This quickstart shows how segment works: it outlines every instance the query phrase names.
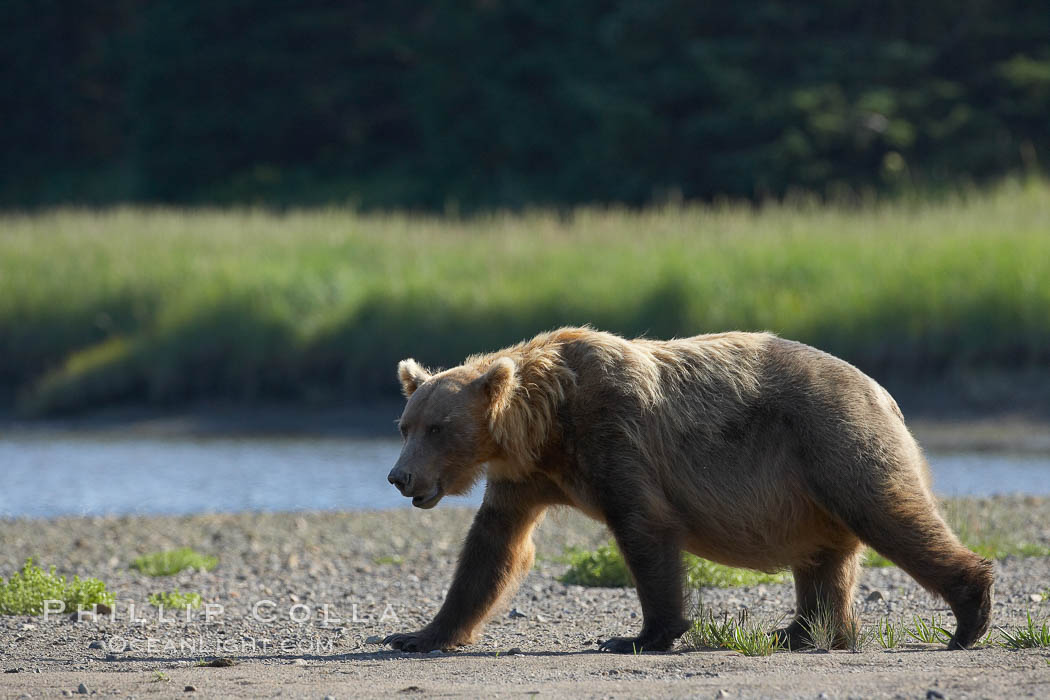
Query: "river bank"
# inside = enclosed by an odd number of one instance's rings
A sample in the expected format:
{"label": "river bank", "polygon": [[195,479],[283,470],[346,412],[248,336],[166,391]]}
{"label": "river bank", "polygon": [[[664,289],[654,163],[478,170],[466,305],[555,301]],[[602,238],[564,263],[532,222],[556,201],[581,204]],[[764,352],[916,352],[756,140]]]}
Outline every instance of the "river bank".
{"label": "river bank", "polygon": [[[405,404],[400,398],[392,400],[321,407],[295,404],[259,403],[246,406],[220,402],[199,404],[176,410],[136,407],[120,407],[101,409],[88,414],[58,418],[26,420],[13,415],[0,413],[0,435],[84,434],[105,437],[161,438],[267,437],[397,438],[395,422]],[[989,452],[1031,454],[1050,454],[1050,416],[1035,411],[1019,412],[963,413],[919,411],[914,415],[905,408],[908,426],[924,449],[945,452]]]}
{"label": "river bank", "polygon": [[[736,697],[846,697],[923,697],[932,689],[946,697],[1044,694],[1050,687],[1049,650],[1010,651],[996,646],[956,654],[910,640],[889,651],[872,642],[860,653],[783,652],[752,659],[727,651],[692,651],[682,642],[673,653],[622,657],[596,653],[598,640],[638,629],[641,612],[633,589],[584,588],[559,583],[566,547],[592,548],[608,539],[603,527],[571,511],[552,513],[537,531],[538,562],[509,606],[493,618],[476,644],[457,653],[422,655],[388,651],[374,642],[389,633],[416,629],[431,618],[442,601],[472,509],[440,507],[432,511],[400,510],[346,513],[221,514],[180,517],[117,517],[4,520],[0,573],[10,575],[28,557],[63,574],[99,577],[116,594],[114,615],[75,623],[66,616],[0,618],[0,648],[4,648],[0,693],[8,697],[75,692],[80,684],[100,694],[143,697],[182,695],[187,684],[206,696],[262,697],[380,696],[399,691],[446,695],[653,696],[712,695],[723,689]],[[950,611],[895,567],[863,569],[857,601],[863,622],[936,616],[948,629],[954,626]],[[1050,616],[1050,604],[1041,597],[1050,583],[1050,558],[1005,558],[998,562],[994,624],[1009,629],[1024,624],[1029,611],[1039,620]],[[1050,498],[971,499],[947,507],[966,508],[974,520],[1004,523],[1027,541],[1050,546]],[[702,591],[705,607],[732,615],[746,607],[754,618],[774,620],[791,615],[794,591],[787,583]],[[211,572],[184,572],[169,578],[150,578],[127,566],[139,554],[186,545],[220,558]],[[199,593],[206,607],[189,616],[162,614],[146,602],[150,594],[175,589]],[[197,662],[218,656],[235,661],[230,668],[203,668]]]}

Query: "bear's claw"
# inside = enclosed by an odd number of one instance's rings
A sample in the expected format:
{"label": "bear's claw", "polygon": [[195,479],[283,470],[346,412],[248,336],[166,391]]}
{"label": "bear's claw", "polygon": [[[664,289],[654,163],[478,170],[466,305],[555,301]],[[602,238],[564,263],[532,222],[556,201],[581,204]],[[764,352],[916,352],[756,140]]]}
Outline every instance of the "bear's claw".
{"label": "bear's claw", "polygon": [[416,633],[409,633],[393,634],[388,636],[383,640],[383,644],[388,645],[395,649],[410,652],[428,652],[436,649],[440,650],[447,646],[421,633]]}
{"label": "bear's claw", "polygon": [[664,651],[668,649],[670,645],[663,645],[653,642],[645,642],[639,637],[615,637],[602,642],[599,646],[599,651],[604,652],[627,654],[636,654],[645,651]]}

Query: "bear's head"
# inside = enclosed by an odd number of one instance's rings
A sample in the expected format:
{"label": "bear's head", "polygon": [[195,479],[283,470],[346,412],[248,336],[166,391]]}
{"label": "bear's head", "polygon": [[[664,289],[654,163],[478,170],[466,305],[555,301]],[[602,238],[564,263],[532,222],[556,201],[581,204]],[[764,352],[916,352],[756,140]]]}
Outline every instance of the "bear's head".
{"label": "bear's head", "polygon": [[517,385],[514,361],[502,356],[483,368],[466,365],[432,375],[411,358],[399,363],[398,373],[407,402],[398,423],[404,442],[398,461],[387,477],[418,508],[432,508],[446,494],[465,494],[482,475],[485,463],[500,455],[500,447],[491,429]]}

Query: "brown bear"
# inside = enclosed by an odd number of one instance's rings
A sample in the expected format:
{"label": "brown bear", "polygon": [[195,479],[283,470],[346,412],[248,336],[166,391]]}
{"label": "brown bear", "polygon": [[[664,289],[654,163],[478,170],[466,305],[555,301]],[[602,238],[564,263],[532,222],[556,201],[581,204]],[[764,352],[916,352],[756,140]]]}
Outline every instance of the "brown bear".
{"label": "brown bear", "polygon": [[533,562],[532,532],[549,506],[571,505],[610,527],[635,581],[644,618],[638,637],[608,639],[602,651],[667,650],[686,629],[681,550],[732,566],[769,570],[791,567],[796,589],[796,618],[781,634],[796,649],[805,643],[805,621],[821,607],[832,612],[841,643],[854,619],[852,605],[862,545],[870,545],[950,604],[958,624],[948,648],[969,648],[989,627],[993,581],[992,564],[964,547],[946,525],[931,494],[928,467],[894,400],[883,388],[852,365],[819,350],[766,333],[731,332],[664,341],[626,339],[587,328],[565,328],[494,353],[469,357],[463,365],[432,375],[410,358],[399,363],[399,375],[407,402],[399,422],[405,445],[388,479],[419,508],[432,508],[446,494],[463,494],[484,474],[488,482],[443,606],[430,624],[415,633],[390,635],[384,642],[400,650],[423,651],[467,645],[498,602],[512,595]]}

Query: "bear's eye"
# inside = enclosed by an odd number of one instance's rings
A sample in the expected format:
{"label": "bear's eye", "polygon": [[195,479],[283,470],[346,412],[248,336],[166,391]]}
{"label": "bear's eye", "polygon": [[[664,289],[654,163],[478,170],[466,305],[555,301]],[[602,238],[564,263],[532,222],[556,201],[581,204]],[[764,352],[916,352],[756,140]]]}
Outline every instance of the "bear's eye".
{"label": "bear's eye", "polygon": [[434,435],[438,434],[441,430],[441,425],[433,425],[428,428],[427,433],[429,435]]}

